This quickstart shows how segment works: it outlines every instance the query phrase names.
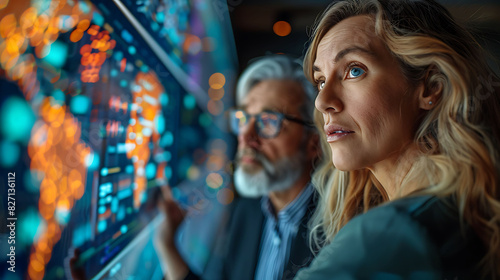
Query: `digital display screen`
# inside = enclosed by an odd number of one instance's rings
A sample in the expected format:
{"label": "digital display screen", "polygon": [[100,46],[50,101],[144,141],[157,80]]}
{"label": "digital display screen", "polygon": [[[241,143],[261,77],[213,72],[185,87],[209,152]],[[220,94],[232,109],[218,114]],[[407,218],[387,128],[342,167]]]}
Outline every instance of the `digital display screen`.
{"label": "digital display screen", "polygon": [[[189,205],[207,205],[208,199],[183,192],[175,186],[197,182],[196,188],[213,195],[213,203],[225,205],[231,202],[229,157],[234,147],[234,140],[228,136],[223,119],[223,111],[231,105],[231,81],[236,67],[227,56],[216,66],[214,62],[226,51],[227,43],[219,42],[224,48],[202,48],[200,36],[207,42],[214,39],[207,35],[224,29],[222,22],[198,4],[182,1],[19,1],[0,1],[0,139],[2,183],[2,223],[15,222],[15,274],[8,271],[10,255],[2,254],[1,279],[66,279],[71,275],[67,264],[75,248],[81,253],[77,265],[84,270],[86,278],[111,278],[128,269],[126,273],[140,279],[162,278],[161,273],[151,242],[154,221],[158,222],[158,212],[155,206],[159,187],[169,184],[178,202]],[[202,16],[216,23],[211,31],[199,30],[194,36],[193,22],[202,21]],[[2,253],[8,251],[10,230],[5,225],[2,229]],[[9,195],[8,173],[13,173],[14,187]],[[10,213],[8,197],[16,204]],[[130,255],[131,246],[135,246],[136,254]]]}
{"label": "digital display screen", "polygon": [[192,40],[192,37],[187,34],[191,29],[190,22],[191,12],[189,0],[166,1],[148,1],[122,0],[123,4],[128,7],[148,33],[152,34],[163,50],[169,54],[173,58],[176,63],[182,67],[187,65],[183,63],[183,59],[186,47],[185,43],[190,44],[186,41]]}

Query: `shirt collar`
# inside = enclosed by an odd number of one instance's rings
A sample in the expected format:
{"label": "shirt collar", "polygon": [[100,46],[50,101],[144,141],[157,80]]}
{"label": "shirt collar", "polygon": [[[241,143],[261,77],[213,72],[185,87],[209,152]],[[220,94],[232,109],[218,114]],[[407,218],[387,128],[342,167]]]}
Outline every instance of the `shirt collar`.
{"label": "shirt collar", "polygon": [[305,211],[310,201],[310,199],[314,191],[314,188],[311,183],[308,183],[304,189],[298,194],[296,198],[282,209],[277,215],[277,217],[274,216],[275,210],[268,196],[262,197],[261,202],[261,209],[268,219],[276,220],[276,218],[285,222],[294,223],[299,223],[305,213]]}

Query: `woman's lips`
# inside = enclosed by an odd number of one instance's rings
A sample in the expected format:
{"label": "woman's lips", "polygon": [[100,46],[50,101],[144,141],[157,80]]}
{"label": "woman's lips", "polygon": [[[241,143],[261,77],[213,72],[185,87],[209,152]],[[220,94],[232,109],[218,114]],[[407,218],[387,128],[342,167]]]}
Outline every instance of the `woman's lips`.
{"label": "woman's lips", "polygon": [[337,141],[342,138],[350,134],[355,133],[351,131],[336,131],[336,132],[329,134],[327,134],[327,142],[329,142],[329,143]]}
{"label": "woman's lips", "polygon": [[339,125],[331,124],[329,125],[325,125],[324,129],[327,137],[327,141],[331,143],[337,141],[342,138],[349,135],[355,132],[348,129],[346,129]]}

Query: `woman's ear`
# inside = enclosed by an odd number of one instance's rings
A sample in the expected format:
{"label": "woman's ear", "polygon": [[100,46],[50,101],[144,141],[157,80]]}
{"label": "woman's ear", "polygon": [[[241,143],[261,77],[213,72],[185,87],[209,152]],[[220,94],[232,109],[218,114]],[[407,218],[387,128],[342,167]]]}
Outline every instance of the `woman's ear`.
{"label": "woman's ear", "polygon": [[420,108],[424,110],[430,110],[435,107],[439,100],[440,100],[443,88],[444,77],[438,70],[435,66],[431,66],[428,70],[424,79],[419,86],[419,100]]}

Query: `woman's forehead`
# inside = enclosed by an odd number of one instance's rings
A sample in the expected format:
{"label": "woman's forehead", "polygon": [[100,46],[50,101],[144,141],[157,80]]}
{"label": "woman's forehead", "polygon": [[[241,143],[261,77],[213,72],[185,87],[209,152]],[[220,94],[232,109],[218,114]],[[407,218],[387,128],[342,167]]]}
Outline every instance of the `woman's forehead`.
{"label": "woman's forehead", "polygon": [[331,28],[327,32],[320,41],[317,48],[315,65],[318,65],[320,60],[328,59],[334,62],[339,59],[339,55],[341,56],[350,51],[360,51],[365,53],[374,55],[377,54],[385,49],[384,44],[380,38],[375,34],[375,23],[373,17],[366,15],[350,17],[341,21]]}
{"label": "woman's forehead", "polygon": [[362,15],[360,16],[350,17],[341,21],[328,30],[327,32],[320,41],[318,45],[318,50],[322,47],[332,48],[331,47],[332,42],[338,48],[342,48],[344,44],[349,45],[355,44],[361,47],[368,48],[373,40],[378,38],[375,33],[375,23],[371,16]]}

